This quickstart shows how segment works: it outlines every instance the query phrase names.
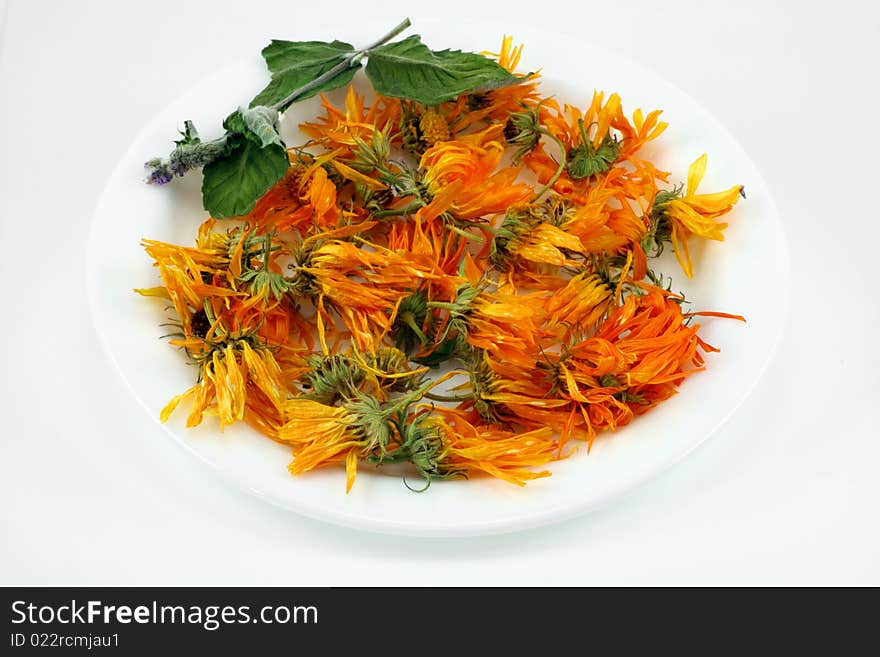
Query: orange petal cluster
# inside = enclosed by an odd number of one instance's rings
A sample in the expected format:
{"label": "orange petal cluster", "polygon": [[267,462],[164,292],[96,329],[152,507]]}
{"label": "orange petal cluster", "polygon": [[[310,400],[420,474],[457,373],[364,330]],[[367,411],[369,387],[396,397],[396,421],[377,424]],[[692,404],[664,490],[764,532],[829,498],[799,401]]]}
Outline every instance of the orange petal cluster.
{"label": "orange petal cluster", "polygon": [[659,110],[626,113],[620,96],[597,91],[579,108],[542,95],[537,74],[516,71],[524,51],[506,36],[494,58],[517,76],[516,84],[471,93],[433,107],[381,96],[369,101],[349,87],[340,106],[322,96],[320,115],[300,126],[308,140],[289,150],[290,170],[245,216],[223,223],[210,219],[200,226],[193,247],[144,239],[143,246],[158,270],[156,286],[137,290],[175,313],[171,340],[197,367],[196,384],[174,397],[160,413],[164,422],[186,401],[188,427],[216,415],[221,428],[241,420],[292,449],[291,473],[298,476],[323,466],[344,468],[349,491],[361,464],[406,466],[427,480],[487,476],[518,485],[549,475],[553,461],[571,456],[570,440],[594,441],[601,433],[623,426],[677,392],[681,383],[706,367],[705,354],[716,350],[701,339],[697,316],[741,318],[723,313],[686,312],[682,296],[669,292],[651,266],[667,243],[689,277],[695,269],[688,243],[697,238],[720,241],[727,224],[719,219],[732,210],[743,189],[737,185],[716,193],[697,193],[707,171],[707,156],[696,158],[679,188],[659,164],[664,123]]}

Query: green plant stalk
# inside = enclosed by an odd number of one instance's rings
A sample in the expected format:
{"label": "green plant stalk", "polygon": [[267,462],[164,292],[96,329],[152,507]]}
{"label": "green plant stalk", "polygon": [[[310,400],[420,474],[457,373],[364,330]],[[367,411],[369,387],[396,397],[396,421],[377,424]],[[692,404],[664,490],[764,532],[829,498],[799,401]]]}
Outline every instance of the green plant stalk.
{"label": "green plant stalk", "polygon": [[[448,224],[448,229],[458,234],[464,238],[476,243],[482,243],[483,240],[478,236],[467,232],[467,231],[454,225]],[[486,227],[491,231],[492,230],[490,227]]]}
{"label": "green plant stalk", "polygon": [[272,238],[271,233],[267,232],[264,241],[263,257],[262,268],[265,271],[269,272],[269,262],[272,249],[271,242]]}
{"label": "green plant stalk", "polygon": [[411,214],[424,206],[424,204],[418,201],[409,203],[406,207],[395,209],[388,209],[382,210],[372,213],[372,218],[381,218],[393,216],[403,216]]}
{"label": "green plant stalk", "polygon": [[416,323],[412,313],[406,313],[406,316],[401,317],[402,321],[414,332],[420,341],[423,345],[427,343],[427,338],[421,329]]}
{"label": "green plant stalk", "polygon": [[434,401],[443,402],[460,402],[474,399],[474,393],[464,393],[460,395],[445,395],[427,392],[425,392],[424,397]]}
{"label": "green plant stalk", "polygon": [[556,143],[560,150],[561,154],[561,161],[555,173],[536,195],[532,200],[533,203],[537,202],[558,180],[565,168],[567,161],[567,156],[565,148],[561,141],[554,135],[544,128],[541,128],[540,132],[549,137]]}

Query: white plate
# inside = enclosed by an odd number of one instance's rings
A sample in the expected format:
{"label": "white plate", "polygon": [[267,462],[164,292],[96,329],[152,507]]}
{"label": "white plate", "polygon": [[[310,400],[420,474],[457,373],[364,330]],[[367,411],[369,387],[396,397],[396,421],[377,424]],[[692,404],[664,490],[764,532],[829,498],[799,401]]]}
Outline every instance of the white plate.
{"label": "white plate", "polygon": [[[588,104],[594,88],[620,92],[625,110],[662,108],[670,127],[650,151],[676,182],[685,178],[688,164],[703,152],[709,152],[709,167],[701,189],[708,192],[742,182],[749,196],[730,215],[726,242],[701,245],[695,257],[696,280],[688,282],[672,260],[661,267],[693,301],[693,309],[719,310],[747,315],[748,323],[705,319],[702,336],[723,351],[708,356],[708,371],[688,379],[674,397],[621,431],[598,439],[589,457],[583,447],[569,460],[551,465],[554,475],[521,488],[481,477],[469,481],[435,482],[424,495],[408,491],[399,478],[362,471],[350,495],[344,494],[344,472],[332,468],[294,478],[287,473],[290,451],[242,425],[221,432],[210,417],[197,430],[184,429],[180,412],[164,428],[168,435],[229,480],[265,500],[313,518],[368,530],[411,535],[476,535],[518,530],[574,516],[623,494],[677,462],[712,434],[744,400],[763,372],[782,332],[789,288],[788,258],[782,228],[770,195],[758,171],[731,135],[690,97],[652,73],[613,53],[581,43],[577,62],[555,46],[555,36],[529,28],[515,35],[527,44],[522,68],[543,70],[543,91],[582,107]],[[88,281],[94,321],[107,353],[126,384],[154,421],[169,398],[193,384],[196,371],[160,338],[167,315],[160,303],[134,295],[132,288],[156,285],[158,277],[138,243],[142,236],[190,245],[205,214],[201,207],[197,174],[160,189],[143,183],[145,159],[166,153],[183,119],[193,119],[205,138],[230,110],[245,103],[268,79],[261,60],[256,57],[208,78],[166,109],[145,127],[116,168],[97,209],[90,242]],[[501,35],[486,43],[486,29],[472,35],[466,26],[416,25],[429,45],[479,51],[494,48]],[[288,143],[295,143],[299,121],[315,115],[318,100],[312,99],[288,110],[283,127]],[[385,25],[347,27],[343,38],[365,44],[387,29]],[[315,38],[317,34],[294,34],[287,38]],[[343,90],[331,95],[340,102]],[[359,73],[361,89],[367,84]]]}

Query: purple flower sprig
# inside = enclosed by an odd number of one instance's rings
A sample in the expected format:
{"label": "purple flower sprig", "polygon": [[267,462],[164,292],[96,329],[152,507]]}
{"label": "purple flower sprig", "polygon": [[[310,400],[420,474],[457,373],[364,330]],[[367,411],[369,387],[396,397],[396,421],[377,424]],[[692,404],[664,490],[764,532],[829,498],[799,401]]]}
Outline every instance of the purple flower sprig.
{"label": "purple flower sprig", "polygon": [[188,171],[206,166],[229,152],[228,135],[206,142],[201,141],[195,128],[191,121],[185,121],[185,129],[181,133],[182,139],[175,141],[176,146],[167,159],[159,158],[154,158],[146,162],[145,166],[148,170],[146,182],[150,184],[163,185],[172,181],[175,175],[182,177]]}

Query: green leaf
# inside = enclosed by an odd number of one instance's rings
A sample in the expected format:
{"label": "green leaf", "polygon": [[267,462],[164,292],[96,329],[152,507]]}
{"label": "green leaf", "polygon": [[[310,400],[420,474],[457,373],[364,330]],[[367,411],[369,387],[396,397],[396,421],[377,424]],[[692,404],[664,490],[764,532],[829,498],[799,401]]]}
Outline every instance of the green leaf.
{"label": "green leaf", "polygon": [[239,110],[245,126],[254,134],[260,138],[262,147],[272,144],[284,145],[278,133],[278,112],[268,107],[262,106],[257,106],[251,109],[245,109]]}
{"label": "green leaf", "polygon": [[284,146],[278,133],[278,112],[268,107],[262,106],[257,106],[250,109],[241,108],[227,117],[223,122],[223,126],[227,131],[241,134],[255,142],[260,148],[273,144]]}
{"label": "green leaf", "polygon": [[184,123],[184,131],[180,132],[182,139],[174,141],[177,146],[192,145],[200,144],[200,139],[197,131],[192,121],[187,119]]}
{"label": "green leaf", "polygon": [[257,200],[271,188],[287,171],[289,164],[287,153],[284,147],[274,143],[261,147],[251,139],[233,134],[229,138],[234,144],[230,153],[226,156],[218,159],[204,167],[202,184],[203,206],[214,218],[233,218],[247,213],[253,208]]}
{"label": "green leaf", "polygon": [[[297,89],[314,80],[337,65],[354,52],[353,45],[335,40],[329,43],[317,41],[297,42],[274,40],[261,51],[272,78],[269,84],[250,103],[251,108],[262,105],[270,106],[280,102]],[[334,77],[303,95],[299,100],[348,84],[359,67],[359,64]]]}
{"label": "green leaf", "polygon": [[426,105],[433,105],[452,100],[464,93],[489,90],[521,81],[493,60],[481,55],[454,50],[432,51],[420,41],[420,37],[416,35],[398,42],[388,44],[371,50],[365,71],[377,92],[382,95],[413,100]]}

